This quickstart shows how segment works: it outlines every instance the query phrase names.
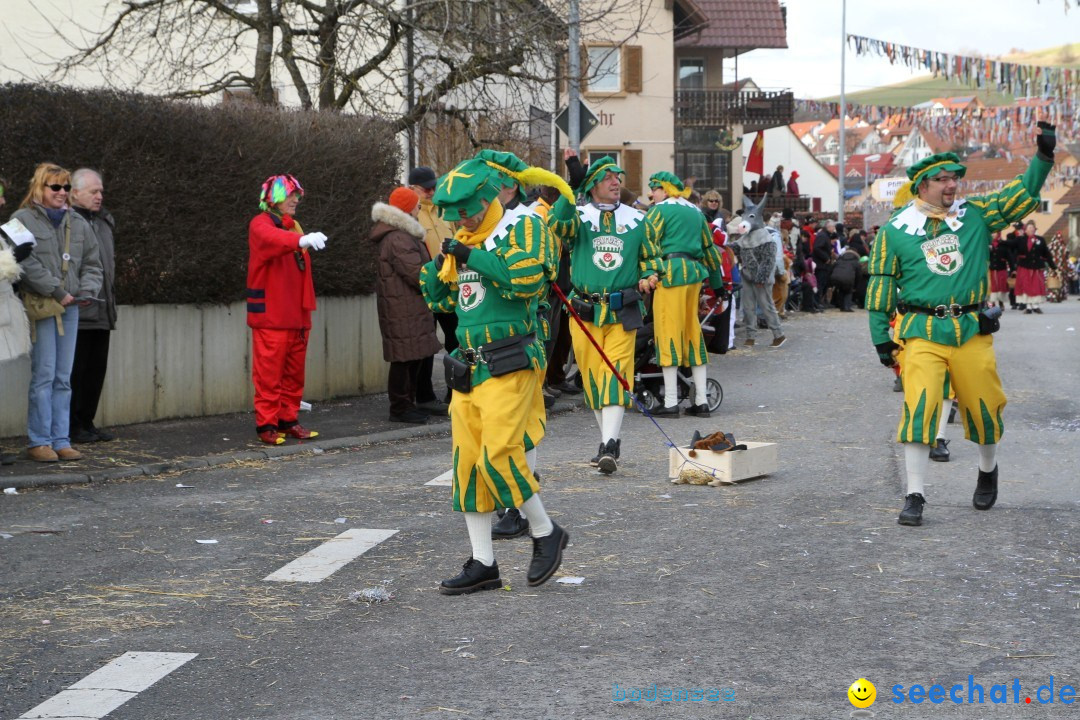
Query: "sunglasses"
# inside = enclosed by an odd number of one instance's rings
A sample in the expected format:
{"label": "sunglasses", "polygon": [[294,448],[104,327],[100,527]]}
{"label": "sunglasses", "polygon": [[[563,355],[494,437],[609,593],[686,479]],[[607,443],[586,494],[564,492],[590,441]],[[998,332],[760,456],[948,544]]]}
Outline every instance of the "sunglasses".
{"label": "sunglasses", "polygon": [[44,186],[54,192],[59,192],[62,190],[68,192],[72,189],[70,184],[59,185],[61,184],[49,184]]}

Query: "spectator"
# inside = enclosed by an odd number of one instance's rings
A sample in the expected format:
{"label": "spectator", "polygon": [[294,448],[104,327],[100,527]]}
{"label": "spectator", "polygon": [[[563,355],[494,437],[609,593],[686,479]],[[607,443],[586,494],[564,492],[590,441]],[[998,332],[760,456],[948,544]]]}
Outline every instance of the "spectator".
{"label": "spectator", "polygon": [[801,195],[797,181],[799,174],[797,171],[792,171],[787,184],[787,196],[796,196]]}
{"label": "spectator", "polygon": [[1056,303],[1062,302],[1066,299],[1068,288],[1066,280],[1068,272],[1067,251],[1065,242],[1060,231],[1047,243],[1055,268],[1047,273],[1048,301]]}
{"label": "spectator", "polygon": [[293,216],[305,192],[295,177],[285,174],[268,177],[262,187],[259,202],[261,212],[249,222],[249,259],[247,273],[247,324],[252,330],[252,368],[256,429],[259,439],[266,444],[277,445],[284,443],[286,435],[301,440],[317,437],[318,433],[299,425],[298,415],[304,387],[306,354],[311,324],[311,313],[317,308],[309,252],[323,249],[328,239],[320,232],[306,234]]}
{"label": "spectator", "polygon": [[721,208],[722,197],[717,190],[709,190],[704,195],[702,209],[707,221],[711,224],[716,218]]}
{"label": "spectator", "polygon": [[399,187],[390,194],[389,203],[375,203],[371,216],[375,223],[369,238],[379,246],[378,274],[376,288],[380,329],[382,337],[384,359],[390,363],[388,386],[391,422],[425,424],[429,416],[415,406],[418,376],[425,359],[434,355],[440,349],[430,311],[420,291],[420,269],[432,259],[423,241],[425,230],[416,219],[419,212],[419,195],[409,188]]}
{"label": "spectator", "polygon": [[786,184],[783,177],[783,167],[781,164],[776,170],[772,176],[769,191],[772,196],[779,196],[785,194]]}
{"label": "spectator", "polygon": [[71,397],[70,379],[77,337],[79,310],[78,299],[96,296],[102,285],[102,270],[98,246],[91,229],[83,217],[69,209],[70,172],[54,164],[42,162],[35,170],[27,195],[14,215],[34,236],[35,244],[29,256],[22,262],[24,277],[20,282],[30,318],[32,343],[28,417],[29,458],[37,463],[82,460],[82,454],[70,446],[69,428]]}
{"label": "spectator", "polygon": [[828,304],[828,289],[830,285],[831,267],[837,256],[834,246],[837,236],[837,224],[830,219],[814,238],[812,248],[812,256],[815,266],[816,286],[818,290],[818,301],[820,306],[823,310]]}
{"label": "spectator", "polygon": [[[29,255],[33,248],[33,235],[16,221],[0,226],[0,365],[29,353],[31,348],[28,322],[23,305],[14,292],[13,285],[22,274],[18,264]],[[9,182],[0,177],[0,208],[6,204],[5,193]],[[0,466],[15,463],[16,455],[0,452]]]}
{"label": "spectator", "polygon": [[767,228],[761,217],[765,202],[763,198],[758,205],[744,198],[744,213],[742,221],[737,224],[739,237],[730,242],[741,267],[742,287],[741,294],[745,337],[744,346],[751,347],[755,344],[754,335],[756,329],[758,309],[762,310],[773,336],[771,347],[780,347],[786,341],[771,297],[777,266],[777,241]]}
{"label": "spectator", "polygon": [[1055,271],[1057,267],[1051,253],[1043,238],[1036,234],[1036,227],[1034,221],[1027,221],[1025,228],[1026,235],[1018,239],[1016,262],[1017,267],[1016,296],[1019,303],[1024,306],[1024,314],[1042,313],[1041,306],[1047,293],[1045,277],[1045,271],[1048,266]]}
{"label": "spectator", "polygon": [[[443,239],[453,237],[454,231],[448,223],[440,217],[431,200],[434,193],[437,179],[435,171],[431,167],[419,166],[410,171],[408,179],[409,186],[420,197],[418,220],[425,232],[424,241],[430,257],[435,257],[438,253]],[[448,408],[451,390],[447,388],[443,401],[439,402],[435,394],[432,380],[434,368],[434,355],[424,359],[419,371],[416,395],[418,409],[432,413],[444,414]],[[443,346],[446,352],[451,352],[459,346],[456,335],[457,317],[455,313],[446,313],[436,312],[434,316],[434,323],[443,330]]]}
{"label": "spectator", "polygon": [[855,285],[862,272],[861,255],[850,243],[840,255],[832,269],[831,279],[836,291],[840,296],[840,311],[845,312],[853,312],[852,301]]}
{"label": "spectator", "polygon": [[86,300],[80,303],[78,332],[71,381],[72,394],[71,407],[71,441],[77,444],[114,440],[116,436],[94,425],[107,368],[111,332],[115,327],[117,315],[114,287],[115,271],[115,257],[113,233],[115,228],[114,217],[103,206],[103,180],[100,174],[91,169],[81,168],[72,173],[70,198],[73,209],[87,220],[98,244],[103,274],[102,286],[94,300]]}

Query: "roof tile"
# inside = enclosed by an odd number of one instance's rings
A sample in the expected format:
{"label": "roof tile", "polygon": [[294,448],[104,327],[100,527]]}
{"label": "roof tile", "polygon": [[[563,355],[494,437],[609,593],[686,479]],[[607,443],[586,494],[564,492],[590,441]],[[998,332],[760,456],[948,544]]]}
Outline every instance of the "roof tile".
{"label": "roof tile", "polygon": [[778,0],[695,0],[695,4],[708,19],[708,26],[699,33],[695,33],[676,41],[676,47],[722,48],[737,49],[772,48],[787,48],[786,30],[782,13]]}

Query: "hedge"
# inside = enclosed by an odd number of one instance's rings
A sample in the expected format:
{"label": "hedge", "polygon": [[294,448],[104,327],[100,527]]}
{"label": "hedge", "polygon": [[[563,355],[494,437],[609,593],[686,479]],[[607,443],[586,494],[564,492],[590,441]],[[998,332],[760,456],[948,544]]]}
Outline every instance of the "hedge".
{"label": "hedge", "polygon": [[387,124],[374,119],[321,112],[303,112],[236,103],[210,107],[135,94],[22,85],[0,85],[0,174],[11,180],[4,220],[18,206],[37,163],[50,160],[71,170],[87,165],[104,175],[105,205],[116,217],[117,296],[120,303],[227,303],[242,299],[246,280],[248,222],[258,212],[259,187],[268,175],[287,172],[297,176],[307,193],[296,215],[305,230],[326,232],[330,242],[313,260],[316,291],[321,295],[342,296],[373,292],[376,253],[368,241],[373,203],[385,198],[399,176],[399,147]]}

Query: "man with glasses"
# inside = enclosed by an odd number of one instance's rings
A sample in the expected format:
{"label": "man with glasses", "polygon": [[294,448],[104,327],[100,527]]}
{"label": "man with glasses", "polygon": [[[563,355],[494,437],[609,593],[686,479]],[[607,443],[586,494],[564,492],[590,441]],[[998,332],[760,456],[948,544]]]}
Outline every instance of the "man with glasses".
{"label": "man with glasses", "polygon": [[966,437],[980,446],[979,473],[972,503],[977,510],[988,510],[996,503],[998,474],[995,449],[1003,431],[1002,412],[1007,401],[997,372],[991,334],[999,327],[995,316],[982,311],[989,291],[988,264],[992,236],[1040,207],[1040,190],[1051,169],[1056,141],[1053,126],[1039,121],[1036,139],[1037,151],[1025,173],[992,194],[959,199],[959,183],[967,170],[954,153],[937,153],[908,168],[909,182],[897,196],[913,198],[894,212],[877,237],[869,262],[870,279],[866,299],[872,341],[883,365],[893,367],[899,346],[889,338],[889,317],[895,312],[903,313],[894,333],[904,344],[903,380],[904,404],[897,440],[905,445],[907,493],[898,524],[921,526],[924,498],[924,480],[942,409],[946,372],[954,386]]}

